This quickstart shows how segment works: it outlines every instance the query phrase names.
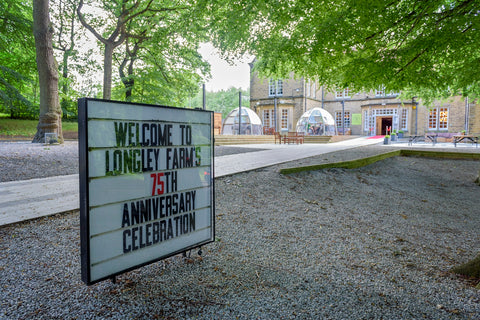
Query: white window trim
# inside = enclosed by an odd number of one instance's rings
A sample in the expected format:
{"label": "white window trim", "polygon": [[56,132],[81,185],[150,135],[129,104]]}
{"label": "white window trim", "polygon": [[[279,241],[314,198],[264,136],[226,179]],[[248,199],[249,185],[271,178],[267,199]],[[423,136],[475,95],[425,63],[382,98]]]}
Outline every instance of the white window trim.
{"label": "white window trim", "polygon": [[[341,127],[342,127],[342,124],[345,124],[345,128],[350,128],[351,126],[351,115],[350,110],[345,110],[344,112],[343,119],[343,123],[341,122],[342,116],[342,111],[336,111],[335,114],[335,122],[337,127]],[[339,125],[337,119],[337,115],[341,123],[340,122],[340,126]],[[349,117],[345,117],[348,113]],[[348,121],[344,121],[347,119],[348,119]]]}
{"label": "white window trim", "polygon": [[[264,109],[262,115],[262,120],[263,126],[270,128],[274,127],[273,118],[273,109]],[[266,119],[265,115],[268,114],[268,119]],[[268,123],[264,122],[267,120]]]}
{"label": "white window trim", "polygon": [[346,89],[338,90],[336,91],[335,96],[337,100],[347,99],[351,98],[350,93],[351,95],[351,89],[349,88],[344,88]]}
{"label": "white window trim", "polygon": [[[286,129],[290,130],[290,128],[291,118],[290,120],[291,115],[290,108],[280,108],[280,126],[281,128],[279,129]],[[286,117],[286,128],[283,127],[283,119],[284,121],[283,114],[284,116],[283,112],[285,109],[287,114]]]}
{"label": "white window trim", "polygon": [[272,77],[269,81],[268,92],[269,97],[275,97],[283,96],[283,80],[274,80]]}
{"label": "white window trim", "polygon": [[[427,126],[428,130],[444,131],[448,131],[449,125],[449,118],[450,114],[449,109],[448,107],[437,107],[433,108],[429,111],[427,121],[428,121]],[[440,128],[440,109],[445,109],[447,113],[447,115],[446,128]],[[435,127],[430,127],[430,112],[435,111],[434,126]]]}
{"label": "white window trim", "polygon": [[400,130],[404,130],[407,131],[408,129],[408,109],[401,109],[400,116],[400,121],[401,127],[403,124],[404,114],[405,112],[405,126],[400,128]]}

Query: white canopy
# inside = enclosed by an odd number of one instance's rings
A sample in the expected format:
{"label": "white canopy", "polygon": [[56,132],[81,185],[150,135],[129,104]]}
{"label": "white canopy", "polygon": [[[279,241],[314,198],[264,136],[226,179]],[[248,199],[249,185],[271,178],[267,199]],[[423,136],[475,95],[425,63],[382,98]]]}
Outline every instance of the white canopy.
{"label": "white canopy", "polygon": [[336,135],[335,125],[335,121],[333,117],[329,112],[324,109],[320,108],[314,108],[305,112],[300,118],[297,123],[296,130],[297,132],[301,132],[307,135]]}
{"label": "white canopy", "polygon": [[[240,134],[250,135],[262,135],[262,123],[260,119],[256,113],[252,109],[245,107],[241,107],[241,119]],[[222,134],[226,135],[239,134],[239,108],[235,108],[229,113],[223,122]]]}

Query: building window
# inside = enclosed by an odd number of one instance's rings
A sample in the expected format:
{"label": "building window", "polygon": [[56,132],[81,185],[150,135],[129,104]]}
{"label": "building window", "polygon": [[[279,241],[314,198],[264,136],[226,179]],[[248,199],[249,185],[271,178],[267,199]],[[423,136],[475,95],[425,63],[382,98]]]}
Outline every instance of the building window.
{"label": "building window", "polygon": [[288,129],[288,125],[289,111],[288,109],[281,109],[281,129]]}
{"label": "building window", "polygon": [[408,130],[407,122],[408,118],[408,109],[402,109],[401,112],[401,118],[400,129],[403,130]]}
{"label": "building window", "polygon": [[399,94],[399,92],[392,91],[388,92],[386,90],[384,86],[380,86],[375,92],[375,96],[378,97],[383,97],[388,96],[386,97],[398,96]]}
{"label": "building window", "polygon": [[442,130],[447,130],[448,128],[448,108],[439,108],[439,129]]}
{"label": "building window", "polygon": [[391,91],[385,95],[390,96],[398,96],[400,93],[399,92]]}
{"label": "building window", "polygon": [[[335,114],[335,119],[337,128],[341,128],[343,127],[342,122],[342,112],[340,111],[336,111]],[[350,112],[351,111],[345,111],[344,114],[344,127],[346,128],[350,128],[351,121]]]}
{"label": "building window", "polygon": [[273,110],[269,109],[264,109],[263,112],[263,126],[269,128],[275,127],[273,125]]}
{"label": "building window", "polygon": [[269,84],[269,96],[282,96],[283,94],[283,82],[282,80],[278,80],[270,79]]}
{"label": "building window", "polygon": [[369,131],[369,123],[368,110],[364,110],[363,114],[364,128],[365,131]]}
{"label": "building window", "polygon": [[429,130],[448,130],[448,112],[449,114],[448,108],[434,108],[430,110],[428,120],[428,126]]}
{"label": "building window", "polygon": [[337,89],[336,94],[336,99],[341,99],[350,98],[351,91],[350,93],[350,88],[346,87],[348,88],[342,89]]}

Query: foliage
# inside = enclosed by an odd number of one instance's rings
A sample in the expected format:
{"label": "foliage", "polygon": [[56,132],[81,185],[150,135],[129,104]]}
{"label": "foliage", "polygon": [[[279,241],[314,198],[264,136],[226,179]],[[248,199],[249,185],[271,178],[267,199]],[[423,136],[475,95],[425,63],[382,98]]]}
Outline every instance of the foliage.
{"label": "foliage", "polygon": [[[111,99],[113,53],[117,52],[116,58],[120,66],[121,79],[125,86],[125,95],[127,100],[133,101],[145,100],[144,96],[132,98],[136,81],[142,72],[135,73],[136,69],[146,70],[142,76],[149,76],[143,83],[144,87],[139,89],[144,94],[153,94],[148,99],[152,96],[159,97],[171,101],[180,98],[185,90],[191,88],[196,74],[205,75],[209,68],[201,60],[198,54],[192,55],[196,50],[199,42],[205,40],[206,30],[204,23],[206,16],[187,0],[177,1],[128,1],[112,0],[108,1],[90,0],[81,0],[77,12],[83,26],[89,30],[102,44],[104,48],[104,68],[103,99]],[[83,11],[83,5],[96,8],[95,10]],[[176,90],[174,97],[163,95],[172,93],[172,89]],[[127,44],[123,52],[119,51],[122,44]],[[128,73],[123,72],[128,64]],[[154,92],[157,87],[159,92]],[[118,97],[118,86],[116,94]]]}
{"label": "foliage", "polygon": [[72,118],[76,118],[78,113],[76,100],[79,96],[77,92],[73,89],[74,80],[72,72],[82,72],[81,64],[88,66],[88,61],[79,52],[77,48],[77,42],[86,35],[80,27],[76,14],[76,9],[80,0],[51,0],[52,4],[50,14],[55,33],[53,40],[53,47],[56,51],[57,59],[59,62],[59,74],[60,72],[59,85],[60,103],[62,110],[62,115],[64,119]]}
{"label": "foliage", "polygon": [[36,116],[34,105],[37,101],[35,51],[32,29],[32,20],[31,3],[27,4],[25,1],[11,0],[0,1],[0,111],[9,113],[11,117],[31,118]]}
{"label": "foliage", "polygon": [[[229,112],[239,106],[239,92],[243,93],[242,94],[242,107],[249,107],[249,98],[250,94],[249,90],[246,91],[232,87],[227,90],[221,90],[217,92],[206,91],[206,109],[222,113],[222,118],[226,118]],[[197,95],[190,100],[188,106],[194,108],[203,108],[203,93],[201,90]]]}
{"label": "foliage", "polygon": [[296,75],[318,80],[331,88],[338,86],[353,88],[358,91],[375,89],[383,85],[391,90],[408,92],[409,97],[416,95],[427,99],[459,93],[476,97],[480,92],[480,82],[478,70],[480,63],[480,0],[435,0],[427,1],[407,0],[395,1],[367,0],[320,1],[316,2],[298,0],[280,1],[218,1],[212,4],[205,0],[203,4],[216,17],[212,23],[216,43],[225,51],[239,52],[248,50],[258,58],[256,68],[266,75],[286,76],[293,70]]}
{"label": "foliage", "polygon": [[119,51],[113,57],[120,62],[119,70],[120,80],[113,92],[113,96],[130,101],[180,106],[186,98],[198,92],[198,84],[202,82],[204,77],[210,73],[210,67],[198,52],[199,43],[206,40],[206,35],[200,19],[191,21],[192,8],[178,4],[176,8],[166,9],[156,14],[148,16],[141,20],[133,20],[126,25],[127,34],[135,34],[135,37],[127,37],[125,44],[125,50]]}

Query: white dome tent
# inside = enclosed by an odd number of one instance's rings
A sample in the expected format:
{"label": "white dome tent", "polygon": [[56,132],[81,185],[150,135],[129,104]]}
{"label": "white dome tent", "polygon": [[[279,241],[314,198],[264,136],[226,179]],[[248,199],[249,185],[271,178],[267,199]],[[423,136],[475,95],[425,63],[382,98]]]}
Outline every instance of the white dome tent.
{"label": "white dome tent", "polygon": [[223,122],[222,131],[222,135],[262,135],[262,123],[260,119],[256,113],[252,110],[246,107],[241,107],[241,122],[240,133],[239,130],[239,108],[233,109],[227,116]]}
{"label": "white dome tent", "polygon": [[300,118],[297,123],[296,128],[297,133],[303,133],[306,135],[336,135],[335,121],[333,117],[329,112],[324,109],[318,108],[314,108],[304,113]]}

